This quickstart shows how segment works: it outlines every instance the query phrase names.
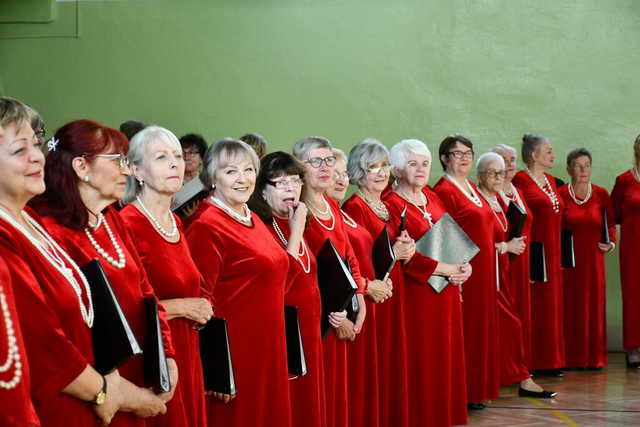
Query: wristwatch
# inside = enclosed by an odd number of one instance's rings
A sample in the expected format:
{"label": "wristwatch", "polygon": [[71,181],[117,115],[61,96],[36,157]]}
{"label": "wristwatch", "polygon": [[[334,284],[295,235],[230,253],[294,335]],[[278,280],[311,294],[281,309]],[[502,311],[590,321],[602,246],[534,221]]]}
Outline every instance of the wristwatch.
{"label": "wristwatch", "polygon": [[104,403],[106,399],[107,387],[106,377],[102,376],[103,381],[103,385],[101,390],[97,393],[91,402],[96,405],[100,405]]}

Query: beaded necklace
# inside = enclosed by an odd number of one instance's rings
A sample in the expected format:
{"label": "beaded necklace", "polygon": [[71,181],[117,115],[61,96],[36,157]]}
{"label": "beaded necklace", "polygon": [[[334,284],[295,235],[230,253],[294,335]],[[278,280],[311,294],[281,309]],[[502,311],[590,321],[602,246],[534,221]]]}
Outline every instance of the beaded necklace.
{"label": "beaded necklace", "polygon": [[552,205],[552,209],[554,213],[560,213],[560,206],[559,200],[557,196],[549,182],[545,174],[543,172],[543,183],[539,182],[538,180],[531,172],[527,167],[526,172],[529,176],[540,189],[549,199]]}
{"label": "beaded necklace", "polygon": [[92,245],[98,253],[101,256],[114,267],[118,269],[123,269],[126,265],[126,257],[124,252],[120,246],[107,221],[103,214],[101,212],[98,216],[98,225],[104,222],[105,229],[114,249],[118,257],[117,261],[100,246],[93,236],[88,227],[84,229],[86,235]]}
{"label": "beaded necklace", "polygon": [[377,217],[388,223],[389,220],[389,213],[387,208],[385,204],[381,201],[374,201],[369,199],[363,192],[359,190],[357,194],[364,200]]}
{"label": "beaded necklace", "polygon": [[242,204],[242,208],[246,215],[240,215],[233,209],[221,200],[215,197],[216,196],[211,196],[209,199],[213,204],[217,206],[234,219],[242,224],[246,226],[251,226],[252,224],[251,212],[248,207],[246,203]]}
{"label": "beaded necklace", "polygon": [[465,184],[468,189],[468,191],[463,188],[458,182],[457,180],[447,173],[445,172],[444,177],[454,184],[468,199],[478,207],[482,207],[482,201],[475,191],[473,187],[472,187],[467,179],[465,179]]}
{"label": "beaded necklace", "polygon": [[568,192],[570,196],[573,200],[578,206],[585,204],[590,198],[592,194],[592,186],[590,182],[589,181],[587,193],[584,199],[583,200],[579,200],[576,196],[575,192],[571,183],[568,184]]}
{"label": "beaded necklace", "polygon": [[[311,267],[310,257],[308,249],[306,246],[304,239],[301,239],[300,249],[296,258],[302,267],[305,274],[309,274]],[[286,239],[275,218],[273,218],[272,222],[272,226],[284,247],[286,248],[288,244],[288,240]],[[306,256],[306,264],[302,261],[301,257]]]}
{"label": "beaded necklace", "polygon": [[504,213],[502,208],[498,202],[496,196],[491,197],[484,192],[479,188],[478,189],[479,192],[489,204],[494,215],[500,225],[501,229],[506,232],[508,228],[508,222],[505,216],[504,222],[499,218],[498,213],[502,213],[504,217]]}
{"label": "beaded necklace", "polygon": [[[325,210],[323,211],[318,210],[311,205],[311,203],[308,203],[307,206],[310,210],[315,220],[324,228],[329,231],[333,230],[335,226],[335,217],[332,211],[328,202],[322,196],[322,200],[325,206]],[[331,218],[331,226],[327,226],[317,217],[320,216],[326,215],[329,214]]]}
{"label": "beaded necklace", "polygon": [[3,287],[0,284],[0,306],[1,310],[7,337],[7,357],[5,361],[0,367],[0,373],[5,373],[14,365],[13,377],[7,381],[0,380],[0,388],[8,390],[16,387],[20,382],[22,375],[22,364],[19,349],[11,316]]}
{"label": "beaded necklace", "polygon": [[143,212],[151,222],[156,230],[162,235],[168,238],[174,237],[178,234],[178,230],[176,221],[174,215],[169,210],[168,212],[171,222],[172,226],[171,231],[166,231],[162,226],[145,206],[140,198],[136,195],[136,200],[137,200]]}
{"label": "beaded necklace", "polygon": [[411,204],[418,209],[418,210],[422,215],[424,219],[426,219],[430,227],[433,226],[432,214],[427,210],[428,200],[427,196],[421,192],[421,203],[417,203],[411,198],[406,194],[396,191],[397,194],[402,198],[407,201]]}

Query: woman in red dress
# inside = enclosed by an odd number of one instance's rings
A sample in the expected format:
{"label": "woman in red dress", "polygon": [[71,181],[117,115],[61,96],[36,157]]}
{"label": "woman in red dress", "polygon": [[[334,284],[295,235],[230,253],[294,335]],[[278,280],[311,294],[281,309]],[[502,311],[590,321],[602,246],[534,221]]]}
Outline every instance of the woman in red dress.
{"label": "woman in red dress", "polygon": [[563,203],[558,194],[554,178],[544,172],[552,167],[555,156],[551,143],[546,138],[526,133],[523,137],[522,156],[524,162],[527,166],[525,171],[518,172],[514,177],[512,182],[518,189],[532,212],[535,219],[528,244],[541,243],[543,247],[547,281],[535,281],[532,285],[532,358],[530,368],[538,375],[563,376],[561,368],[565,366],[565,360],[563,314],[563,279],[561,266],[560,238]]}
{"label": "woman in red dress", "polygon": [[128,157],[130,162],[132,175],[127,178],[127,189],[124,202],[130,203],[119,213],[131,233],[136,236],[135,244],[151,285],[167,313],[180,376],[180,381],[173,399],[167,405],[167,414],[148,420],[148,426],[187,426],[206,427],[206,414],[202,368],[199,351],[199,335],[193,324],[205,324],[212,315],[212,306],[204,289],[202,277],[193,261],[179,220],[170,210],[173,195],[181,188],[185,165],[180,144],[175,135],[166,129],[155,126],[149,126],[135,135],[130,142]]}
{"label": "woman in red dress", "polygon": [[[404,301],[407,342],[408,401],[410,426],[424,425],[443,426],[466,424],[467,410],[463,331],[460,290],[458,286],[468,279],[471,273],[470,264],[456,265],[441,263],[416,252],[403,266],[404,274]],[[431,154],[425,144],[417,140],[404,140],[394,145],[390,152],[390,160],[396,180],[395,188],[384,197],[393,228],[399,231],[402,213],[406,210],[406,231],[411,239],[419,240],[445,212],[444,208],[437,195],[427,187],[431,165]],[[428,280],[433,274],[449,277],[449,284],[439,294],[429,285]]]}
{"label": "woman in red dress", "polygon": [[634,167],[618,176],[611,194],[616,223],[621,225],[620,232],[620,265],[623,311],[623,346],[626,352],[627,367],[632,368],[640,368],[640,309],[640,286],[638,286],[640,279],[637,266],[637,255],[640,251],[640,134],[634,141]]}
{"label": "woman in red dress", "polygon": [[[566,362],[565,366],[572,368],[600,369],[607,365],[606,296],[606,278],[604,254],[612,251],[615,246],[616,234],[613,211],[609,194],[604,188],[591,184],[591,155],[584,147],[570,152],[567,158],[567,169],[572,181],[558,190],[564,204],[562,227],[571,231],[574,243],[575,268],[564,268],[564,321]],[[607,217],[610,242],[602,243],[603,209]]]}
{"label": "woman in red dress", "polygon": [[[66,124],[57,131],[49,147],[45,169],[46,192],[34,202],[34,206],[42,216],[43,224],[77,264],[82,266],[94,259],[99,259],[136,338],[143,348],[146,331],[146,310],[145,298],[155,298],[134,246],[132,238],[116,211],[110,205],[123,198],[126,177],[129,173],[126,157],[128,142],[122,133],[97,122],[86,120],[78,120]],[[118,426],[144,426],[146,421],[139,416],[152,416],[166,412],[165,403],[171,399],[178,379],[169,330],[163,309],[160,305],[160,319],[171,378],[172,391],[156,396],[145,390],[139,394],[146,400],[146,410],[136,414],[118,413],[110,424]],[[143,357],[135,357],[118,367],[120,375],[141,388],[145,387]]]}
{"label": "woman in red dress", "polygon": [[[319,253],[326,241],[330,238],[335,248],[350,266],[353,277],[359,288],[357,293],[361,295],[364,291],[358,262],[349,239],[345,224],[342,220],[339,205],[324,194],[332,186],[336,159],[332,151],[331,143],[323,137],[308,137],[296,142],[293,148],[293,155],[305,165],[305,183],[303,197],[305,204],[311,213],[311,217],[305,231],[304,236],[309,248],[315,256]],[[351,374],[348,368],[347,357],[347,342],[353,341],[362,329],[366,313],[366,306],[359,296],[360,308],[354,323],[348,319],[335,319],[334,328],[323,341],[323,351],[327,416],[327,426],[338,427],[349,425],[349,408],[365,396],[351,396],[348,392],[348,384]]]}
{"label": "woman in red dress", "polygon": [[498,312],[500,367],[500,382],[502,386],[519,383],[519,395],[525,397],[550,398],[557,396],[555,392],[545,391],[531,379],[524,352],[522,328],[521,323],[515,312],[513,298],[511,294],[510,277],[508,270],[510,266],[509,256],[522,256],[526,245],[524,237],[515,237],[508,241],[509,227],[507,217],[498,198],[498,194],[503,188],[503,183],[506,173],[504,160],[498,153],[489,152],[479,156],[476,167],[478,176],[478,191],[491,208],[494,215],[494,239],[496,263],[498,270],[498,274],[496,278],[496,287],[498,291]]}
{"label": "woman in red dress", "polygon": [[215,316],[226,320],[237,394],[231,401],[229,395],[217,395],[207,400],[209,426],[248,427],[291,426],[284,316],[284,301],[290,262],[287,254],[273,237],[267,226],[245,205],[254,190],[259,161],[254,151],[244,142],[230,139],[215,142],[207,151],[200,178],[206,188],[213,188],[213,194],[200,204],[195,214],[195,220],[187,226],[186,237],[196,266],[200,269],[212,298]]}

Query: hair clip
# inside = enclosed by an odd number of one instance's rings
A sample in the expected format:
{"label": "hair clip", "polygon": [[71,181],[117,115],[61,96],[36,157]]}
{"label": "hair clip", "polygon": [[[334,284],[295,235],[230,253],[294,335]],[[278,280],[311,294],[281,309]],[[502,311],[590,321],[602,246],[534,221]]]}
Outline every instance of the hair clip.
{"label": "hair clip", "polygon": [[52,137],[47,143],[48,152],[49,151],[56,151],[59,141],[59,140],[54,137]]}

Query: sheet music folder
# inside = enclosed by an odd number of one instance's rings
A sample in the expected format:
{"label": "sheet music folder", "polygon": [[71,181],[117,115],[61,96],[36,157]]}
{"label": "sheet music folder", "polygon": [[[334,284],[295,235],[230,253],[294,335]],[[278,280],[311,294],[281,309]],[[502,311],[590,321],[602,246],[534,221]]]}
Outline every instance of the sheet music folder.
{"label": "sheet music folder", "polygon": [[[450,215],[445,213],[416,243],[416,250],[423,255],[427,257],[441,262],[453,264],[462,264],[468,262],[476,256],[479,251],[478,247]],[[439,293],[447,286],[448,280],[446,277],[433,275],[427,281],[435,291]]]}
{"label": "sheet music folder", "polygon": [[605,244],[609,244],[611,243],[609,231],[608,217],[606,208],[601,208],[602,223],[601,236],[601,243]]}
{"label": "sheet music folder", "polygon": [[300,330],[298,311],[297,307],[291,306],[285,306],[284,314],[285,318],[286,338],[287,349],[288,369],[289,374],[297,376],[303,376],[307,374],[307,369],[303,343]]}
{"label": "sheet music folder", "polygon": [[146,337],[144,345],[144,352],[143,356],[144,362],[144,367],[145,385],[151,388],[158,393],[163,393],[171,391],[171,384],[164,346],[164,340],[160,324],[157,299],[153,297],[146,297],[145,302],[147,311],[146,328]]}
{"label": "sheet music folder", "polygon": [[546,261],[544,245],[542,242],[538,242],[532,241],[530,244],[530,280],[534,281],[543,282],[547,282],[547,276]]}
{"label": "sheet music folder", "polygon": [[567,268],[575,268],[575,263],[574,242],[573,233],[568,229],[561,229],[561,263],[562,267]]}
{"label": "sheet music folder", "polygon": [[193,202],[201,200],[207,196],[208,192],[198,177],[196,177],[188,182],[175,194],[171,205],[171,209],[176,215],[180,215],[183,209],[188,206]]}
{"label": "sheet music folder", "polygon": [[205,391],[217,392],[232,395],[236,394],[236,387],[226,320],[213,316],[199,332],[200,344],[200,353],[203,371]]}
{"label": "sheet music folder", "polygon": [[372,258],[375,271],[375,277],[379,280],[383,280],[387,278],[393,267],[396,261],[387,227],[385,226],[374,242],[372,250]]}

